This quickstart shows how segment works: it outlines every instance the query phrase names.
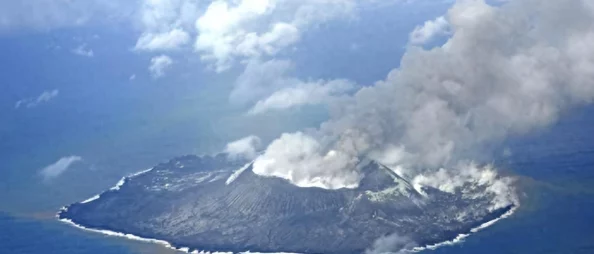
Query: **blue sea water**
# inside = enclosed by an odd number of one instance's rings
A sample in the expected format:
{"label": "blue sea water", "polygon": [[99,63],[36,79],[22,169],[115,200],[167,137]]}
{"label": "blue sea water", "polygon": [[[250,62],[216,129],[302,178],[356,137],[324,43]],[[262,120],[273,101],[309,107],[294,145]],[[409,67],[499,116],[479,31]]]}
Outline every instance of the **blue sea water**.
{"label": "blue sea water", "polygon": [[[594,136],[592,132],[594,125],[594,107],[574,111],[567,115],[555,126],[523,138],[511,141],[506,144],[511,152],[495,163],[520,176],[519,184],[522,195],[522,207],[518,212],[509,218],[502,220],[490,227],[472,235],[460,244],[427,251],[425,253],[445,254],[450,253],[560,253],[594,253],[594,155]],[[48,216],[39,219],[40,215],[18,216],[0,213],[0,253],[103,253],[107,254],[124,253],[148,253],[151,247],[137,248],[127,240],[85,232],[58,222]],[[159,248],[158,253],[166,251]]]}
{"label": "blue sea water", "polygon": [[65,225],[61,225],[57,223],[45,220],[37,220],[29,218],[20,218],[14,217],[4,214],[0,214],[0,227],[3,231],[0,234],[0,253],[89,253],[101,253],[116,254],[131,253],[129,249],[122,245],[114,244],[92,235],[86,235],[82,232],[78,232],[69,228]]}

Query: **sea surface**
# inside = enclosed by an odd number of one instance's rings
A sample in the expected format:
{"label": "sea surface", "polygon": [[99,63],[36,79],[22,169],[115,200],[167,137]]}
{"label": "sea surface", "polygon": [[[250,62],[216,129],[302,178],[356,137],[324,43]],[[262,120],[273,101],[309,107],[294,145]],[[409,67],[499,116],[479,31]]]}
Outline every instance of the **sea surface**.
{"label": "sea surface", "polygon": [[[463,243],[423,252],[443,254],[452,253],[557,253],[561,254],[582,253],[594,253],[594,108],[590,107],[569,112],[554,126],[520,138],[515,138],[505,143],[506,152],[493,162],[506,173],[518,175],[518,183],[522,198],[522,206],[514,215],[466,238]],[[39,194],[40,198],[32,198],[33,192],[25,191],[23,201],[13,200],[20,194],[10,190],[10,185],[0,186],[2,201],[0,216],[0,253],[102,253],[106,254],[125,253],[170,253],[174,252],[157,245],[137,242],[82,231],[55,220],[54,213],[61,204],[82,200],[103,189],[115,184],[119,177],[141,169],[142,163],[138,163],[138,170],[122,171],[118,174],[113,172],[94,181],[85,180],[90,187],[85,189],[84,184],[66,183],[82,191],[66,195],[57,188],[40,187],[41,183],[32,183],[30,188],[36,191],[45,190],[50,193]],[[13,180],[21,179],[11,176]]]}

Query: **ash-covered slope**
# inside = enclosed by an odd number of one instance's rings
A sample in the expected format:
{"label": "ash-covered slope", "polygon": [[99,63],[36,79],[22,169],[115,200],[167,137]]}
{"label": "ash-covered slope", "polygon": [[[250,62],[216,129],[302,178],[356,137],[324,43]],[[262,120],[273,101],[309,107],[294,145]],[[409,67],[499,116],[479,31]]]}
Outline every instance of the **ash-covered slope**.
{"label": "ash-covered slope", "polygon": [[498,217],[512,207],[489,212],[490,198],[457,193],[453,194],[425,187],[422,194],[416,191],[409,182],[381,165],[373,162],[364,162],[360,166],[365,175],[357,189],[328,190],[319,188],[300,188],[280,178],[263,177],[253,173],[249,164],[227,161],[224,155],[213,157],[184,156],[156,166],[149,172],[126,179],[123,185],[102,194],[98,199],[71,205],[60,212],[59,217],[70,220],[87,228],[101,229],[136,235],[141,237],[164,240],[178,247],[187,247],[191,250],[224,251],[292,252],[301,253],[361,253],[381,237],[393,234],[405,236],[417,245],[426,245],[453,239],[460,233],[468,233],[472,228]]}

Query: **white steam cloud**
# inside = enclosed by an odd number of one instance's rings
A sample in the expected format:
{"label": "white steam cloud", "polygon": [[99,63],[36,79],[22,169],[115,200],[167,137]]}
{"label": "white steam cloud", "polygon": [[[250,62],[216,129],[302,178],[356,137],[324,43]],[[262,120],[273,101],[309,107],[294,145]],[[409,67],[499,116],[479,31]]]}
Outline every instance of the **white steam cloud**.
{"label": "white steam cloud", "polygon": [[254,159],[257,155],[261,145],[261,139],[258,137],[253,135],[228,143],[224,151],[230,159],[247,159],[249,160]]}
{"label": "white steam cloud", "polygon": [[409,42],[415,45],[420,45],[428,43],[436,37],[442,35],[446,35],[449,31],[449,24],[444,16],[440,16],[434,20],[430,20],[425,22],[422,26],[417,26],[409,36]]}
{"label": "white steam cloud", "polygon": [[497,173],[491,165],[481,168],[472,163],[460,163],[460,165],[456,166],[456,170],[450,170],[442,168],[434,172],[427,174],[421,174],[416,176],[412,181],[413,185],[418,192],[423,193],[422,186],[427,186],[435,188],[448,193],[454,193],[459,188],[469,185],[473,188],[480,187],[484,187],[485,191],[481,193],[475,193],[471,195],[479,195],[483,196],[488,195],[492,197],[490,209],[493,210],[503,208],[511,204],[517,204],[519,201],[512,186],[513,179],[508,177],[498,177]]}
{"label": "white steam cloud", "polygon": [[357,172],[350,171],[345,171],[346,168],[354,168],[358,161],[353,156],[342,151],[337,151],[333,150],[325,151],[323,146],[315,139],[305,134],[298,132],[299,133],[284,134],[278,139],[271,143],[264,154],[256,159],[253,165],[253,171],[258,174],[262,175],[273,176],[287,179],[296,185],[302,187],[317,187],[334,189],[343,188],[350,188],[358,186],[359,178]]}
{"label": "white steam cloud", "polygon": [[562,112],[572,107],[592,102],[594,94],[594,4],[584,0],[513,0],[498,6],[490,6],[482,0],[460,0],[450,9],[445,17],[451,29],[451,39],[441,47],[426,50],[418,47],[409,47],[401,62],[401,67],[392,71],[387,78],[370,87],[363,88],[349,98],[332,103],[331,118],[316,131],[309,133],[285,134],[269,146],[265,153],[256,160],[254,171],[259,174],[282,177],[302,186],[313,185],[328,188],[338,188],[356,185],[359,174],[355,165],[361,157],[385,158],[390,166],[398,165],[407,168],[410,174],[423,174],[425,178],[418,178],[416,183],[435,186],[445,190],[452,186],[443,186],[441,182],[474,179],[484,177],[493,192],[501,191],[500,186],[489,173],[491,169],[474,167],[467,173],[460,169],[437,172],[433,169],[460,167],[460,163],[479,159],[488,151],[485,147],[501,141],[510,135],[521,134],[553,123]]}
{"label": "white steam cloud", "polygon": [[365,251],[365,254],[400,254],[409,253],[409,250],[417,246],[417,244],[409,238],[395,233],[380,238],[376,240],[369,249]]}

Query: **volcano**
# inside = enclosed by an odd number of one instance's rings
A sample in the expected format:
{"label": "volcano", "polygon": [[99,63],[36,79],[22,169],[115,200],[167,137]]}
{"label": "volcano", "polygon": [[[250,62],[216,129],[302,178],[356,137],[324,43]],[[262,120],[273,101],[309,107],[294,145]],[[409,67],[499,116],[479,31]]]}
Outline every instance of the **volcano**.
{"label": "volcano", "polygon": [[370,160],[363,160],[358,166],[363,176],[357,188],[332,190],[314,187],[306,188],[298,187],[281,178],[259,176],[254,173],[250,162],[229,160],[224,153],[214,156],[183,156],[158,165],[146,172],[125,178],[116,186],[89,200],[69,205],[59,212],[58,217],[89,229],[112,231],[146,238],[163,240],[174,246],[185,250],[239,252],[342,253],[363,253],[380,238],[395,234],[406,237],[415,246],[424,246],[451,240],[462,234],[467,234],[480,225],[493,220],[508,212],[513,206],[496,209],[491,208],[492,197],[488,195],[475,195],[483,191],[480,186],[472,186],[465,191],[445,192],[430,187],[414,188],[409,181],[383,165]]}

